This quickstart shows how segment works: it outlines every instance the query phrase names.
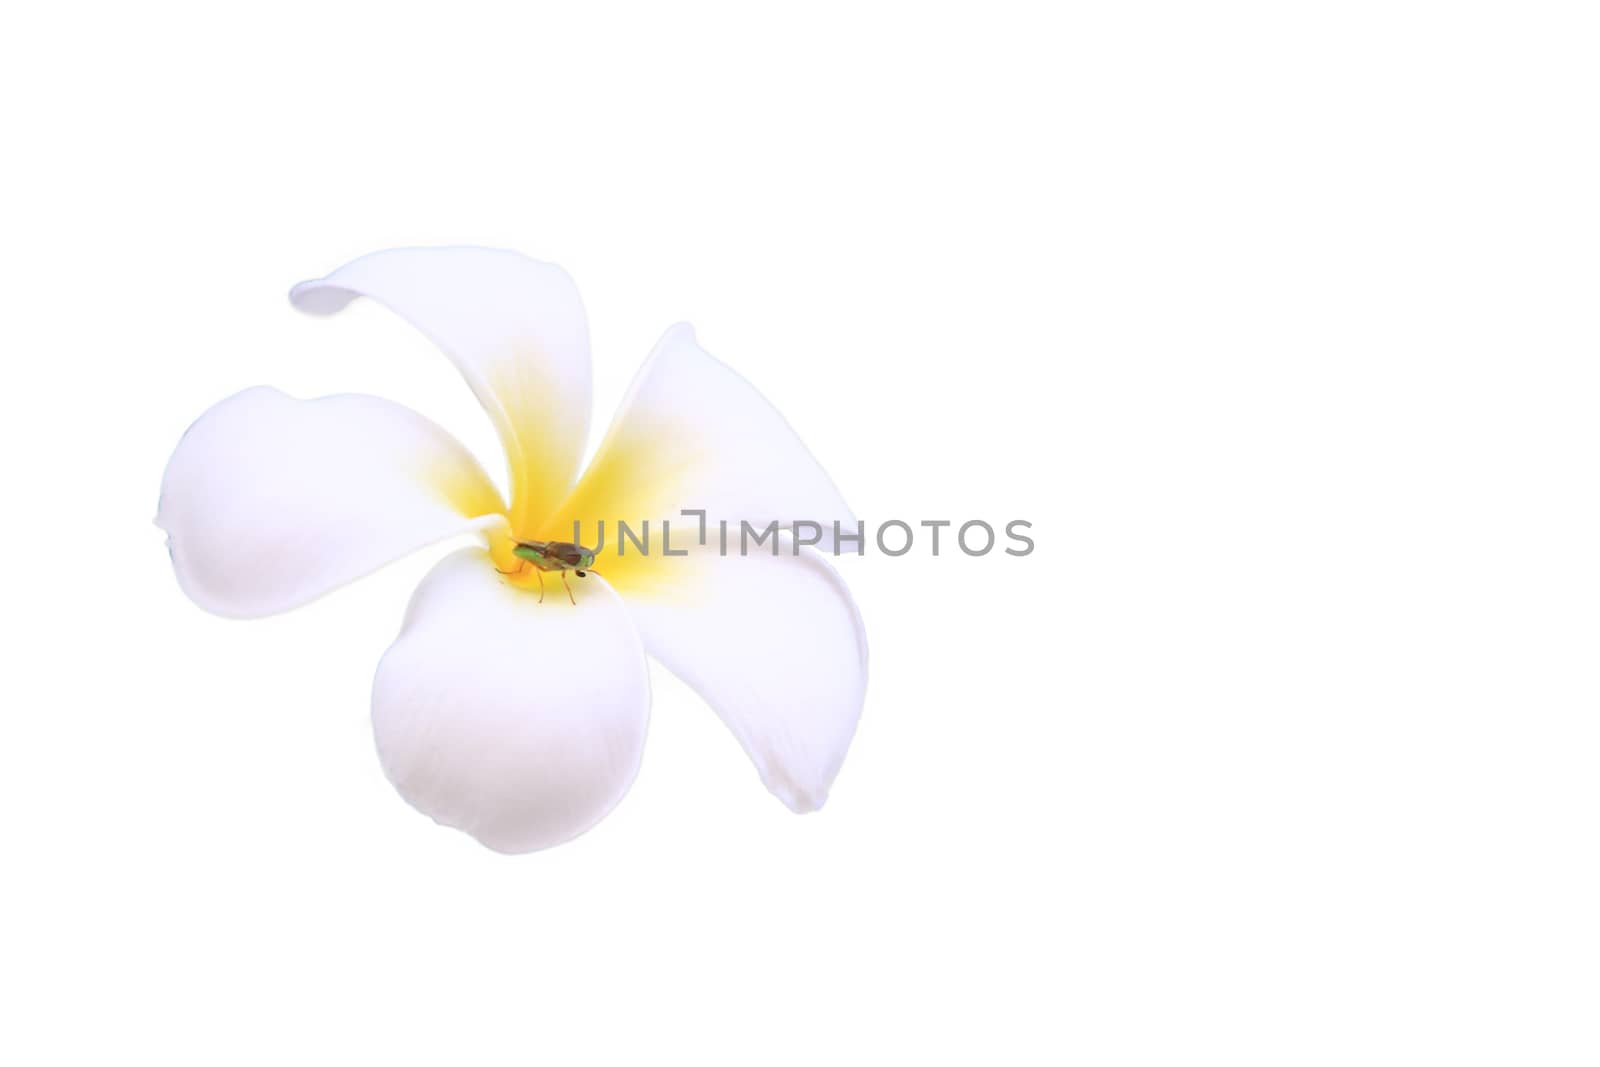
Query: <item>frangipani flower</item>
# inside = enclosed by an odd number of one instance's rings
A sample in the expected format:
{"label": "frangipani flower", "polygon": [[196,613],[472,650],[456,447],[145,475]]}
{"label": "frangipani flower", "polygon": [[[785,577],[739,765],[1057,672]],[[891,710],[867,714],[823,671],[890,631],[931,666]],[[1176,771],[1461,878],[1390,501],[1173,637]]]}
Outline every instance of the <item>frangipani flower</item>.
{"label": "frangipani flower", "polygon": [[[680,510],[703,509],[712,532],[719,522],[856,524],[835,486],[776,410],[737,374],[702,350],[687,325],[670,328],[641,368],[589,467],[578,476],[589,421],[591,380],[586,321],[575,287],[561,268],[497,249],[398,249],[368,255],[290,293],[298,309],[325,316],[363,295],[392,309],[434,341],[457,367],[494,423],[509,465],[510,505],[464,446],[419,413],[376,397],[347,394],[300,401],[269,387],[250,388],[211,407],[183,436],[164,474],[159,511],[180,586],[201,608],[229,617],[260,617],[292,609],[427,545],[470,532],[482,542],[445,557],[423,580],[374,679],[372,717],[380,763],[400,794],[417,809],[501,852],[529,851],[568,841],[598,822],[624,795],[639,768],[650,700],[646,652],[694,688],[733,731],[770,791],[797,813],[820,807],[842,763],[862,706],[866,674],[866,637],[849,591],[822,556],[785,540],[780,553],[720,554],[715,533],[700,547],[698,523]],[[518,541],[570,541],[577,519],[585,530],[673,518],[673,555],[641,554],[609,533],[589,576],[545,598],[513,552]]]}

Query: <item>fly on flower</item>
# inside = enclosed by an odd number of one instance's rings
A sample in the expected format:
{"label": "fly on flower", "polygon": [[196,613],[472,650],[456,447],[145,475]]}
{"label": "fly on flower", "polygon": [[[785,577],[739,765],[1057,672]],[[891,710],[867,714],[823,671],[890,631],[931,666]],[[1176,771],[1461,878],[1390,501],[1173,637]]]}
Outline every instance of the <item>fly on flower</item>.
{"label": "fly on flower", "polygon": [[[704,509],[707,522],[785,523],[799,519],[856,526],[838,490],[778,412],[740,376],[705,352],[687,325],[670,328],[643,364],[587,469],[579,469],[589,425],[591,378],[586,320],[574,286],[563,270],[507,251],[442,247],[371,254],[292,290],[291,302],[310,315],[332,315],[360,296],[385,305],[435,342],[455,365],[489,416],[507,456],[509,500],[455,438],[413,410],[364,394],[297,400],[269,387],[250,388],[211,407],[183,434],[164,475],[158,513],[180,586],[202,609],[246,619],[290,610],[427,545],[467,534],[479,543],[448,555],[425,577],[376,673],[371,710],[380,764],[401,795],[417,809],[501,852],[525,852],[565,842],[594,825],[622,798],[639,767],[649,708],[647,653],[693,687],[733,732],[769,790],[797,813],[819,808],[842,764],[860,713],[866,684],[866,640],[852,597],[831,566],[814,551],[725,556],[702,547],[681,556],[586,548],[559,538],[606,520],[676,517],[685,509]],[[558,570],[571,603],[543,602],[543,573]],[[588,576],[575,594],[566,571]]]}
{"label": "fly on flower", "polygon": [[579,578],[588,576],[585,568],[592,568],[596,551],[570,542],[518,541],[512,552],[522,562],[511,571],[499,571],[504,575],[522,576],[530,563],[539,575],[540,601],[544,600],[542,573],[553,570],[558,571],[567,590],[569,600],[576,606],[576,601],[572,596],[570,586],[566,586],[566,571],[573,570]]}

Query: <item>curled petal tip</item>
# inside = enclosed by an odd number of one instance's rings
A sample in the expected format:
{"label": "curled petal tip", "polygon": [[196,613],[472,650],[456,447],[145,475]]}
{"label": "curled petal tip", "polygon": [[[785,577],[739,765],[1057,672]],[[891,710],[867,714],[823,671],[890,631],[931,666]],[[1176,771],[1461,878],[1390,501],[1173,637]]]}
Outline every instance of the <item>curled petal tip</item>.
{"label": "curled petal tip", "polygon": [[790,787],[786,785],[767,781],[766,786],[793,814],[802,815],[813,813],[822,809],[826,802],[828,795],[826,791],[816,794]]}
{"label": "curled petal tip", "polygon": [[351,290],[327,284],[325,279],[311,279],[299,283],[291,288],[288,295],[291,305],[303,313],[322,316],[335,314],[352,302],[359,294]]}

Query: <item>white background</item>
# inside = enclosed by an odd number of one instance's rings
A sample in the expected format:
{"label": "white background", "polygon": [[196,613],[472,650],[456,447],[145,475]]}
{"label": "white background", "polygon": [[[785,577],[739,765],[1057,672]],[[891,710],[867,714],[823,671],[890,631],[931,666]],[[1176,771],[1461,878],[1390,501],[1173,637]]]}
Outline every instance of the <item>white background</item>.
{"label": "white background", "polygon": [[[4,589],[0,1058],[9,1063],[1364,1063],[1594,1063],[1597,1056],[1600,561],[1597,489],[1597,35],[1583,4],[1467,4],[620,7],[556,5],[31,5],[0,28],[3,101]],[[680,318],[778,404],[865,518],[1032,520],[1035,555],[845,560],[872,638],[872,682],[856,743],[825,811],[796,818],[765,792],[732,738],[687,688],[659,669],[644,771],[617,811],[575,844],[514,859],[411,812],[380,775],[366,719],[369,679],[415,583],[445,546],[294,613],[256,624],[218,621],[181,597],[152,517],[165,458],[190,420],[223,395],[262,382],[305,396],[353,389],[403,401],[456,431],[498,469],[489,425],[442,357],[376,306],[317,322],[288,309],[287,287],[382,246],[463,242],[508,246],[567,266],[583,290],[593,333],[600,426],[658,333]]]}

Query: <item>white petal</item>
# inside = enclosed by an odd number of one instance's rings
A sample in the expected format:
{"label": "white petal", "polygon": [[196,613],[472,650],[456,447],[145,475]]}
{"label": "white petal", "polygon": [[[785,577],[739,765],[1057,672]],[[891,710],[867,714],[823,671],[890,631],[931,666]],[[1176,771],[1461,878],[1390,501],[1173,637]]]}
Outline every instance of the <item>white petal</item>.
{"label": "white petal", "polygon": [[347,394],[300,401],[270,387],[256,387],[223,400],[200,417],[182,437],[165,471],[156,523],[169,533],[169,547],[180,586],[203,609],[229,617],[260,617],[293,608],[422,547],[460,533],[503,523],[500,495],[468,451],[441,428],[407,408],[373,397]]}
{"label": "white petal", "polygon": [[586,317],[574,283],[560,267],[504,250],[468,247],[398,249],[374,253],[348,263],[326,277],[296,285],[289,295],[297,308],[312,314],[334,314],[360,295],[384,304],[432,339],[456,365],[494,423],[508,457],[512,486],[512,525],[517,531],[530,531],[561,501],[574,482],[586,440],[591,408],[591,371]]}
{"label": "white petal", "polygon": [[783,555],[718,556],[713,552],[663,560],[672,580],[652,583],[626,599],[649,652],[702,695],[739,739],[768,789],[797,813],[821,808],[844,759],[861,711],[867,679],[866,635],[853,599],[833,568],[809,549],[794,557],[786,543]]}
{"label": "white petal", "polygon": [[598,822],[621,798],[634,779],[642,754],[650,697],[643,647],[617,595],[598,578],[573,579],[574,607],[555,578],[545,599],[501,581],[485,551],[467,548],[446,558],[425,578],[410,605],[402,631],[381,661],[374,684],[373,719],[379,757],[386,775],[410,804],[439,822],[462,830],[503,853],[531,851],[568,841]]}
{"label": "white petal", "polygon": [[[542,529],[543,539],[573,540],[573,521],[582,520],[583,542],[592,544],[598,520],[605,520],[609,532],[623,519],[635,530],[647,518],[658,532],[663,519],[673,522],[675,543],[680,546],[687,529],[698,535],[698,520],[680,518],[680,509],[704,509],[712,530],[720,519],[728,519],[733,537],[738,537],[740,521],[749,521],[758,531],[772,520],[783,526],[800,519],[821,523],[830,545],[834,520],[853,532],[854,519],[835,485],[782,416],[748,381],[701,349],[691,328],[681,323],[665,333],[640,371],[595,456],[572,495]],[[598,564],[617,588],[631,594],[637,569],[611,556],[617,540],[608,532],[607,558]]]}

